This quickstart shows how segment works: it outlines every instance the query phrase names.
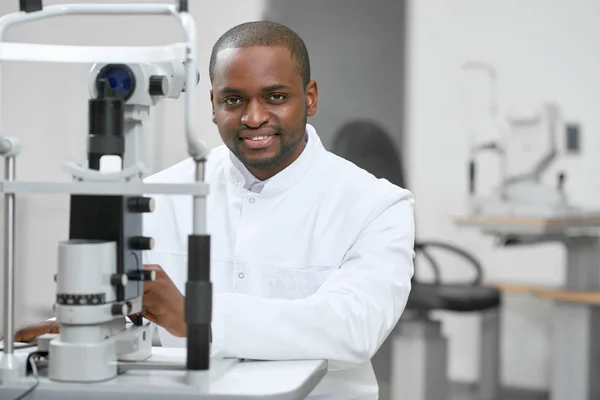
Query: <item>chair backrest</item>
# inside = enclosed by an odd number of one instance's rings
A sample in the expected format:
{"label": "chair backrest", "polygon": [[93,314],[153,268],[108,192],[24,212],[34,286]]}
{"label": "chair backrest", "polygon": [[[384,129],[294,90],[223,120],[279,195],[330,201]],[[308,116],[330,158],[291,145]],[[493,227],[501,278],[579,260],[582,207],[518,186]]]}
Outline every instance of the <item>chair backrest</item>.
{"label": "chair backrest", "polygon": [[[392,138],[381,126],[374,122],[366,120],[356,120],[347,123],[340,129],[335,138],[331,150],[332,152],[366,170],[378,178],[384,178],[401,187],[406,188],[406,184],[403,167],[400,155]],[[436,241],[424,242],[416,240],[415,245],[415,251],[426,259],[433,271],[434,283],[441,284],[440,268],[437,262],[429,250],[434,249],[440,249],[448,251],[466,260],[474,267],[476,275],[471,284],[479,284],[482,279],[482,269],[477,259],[467,252],[450,244]],[[418,282],[413,275],[413,283]]]}
{"label": "chair backrest", "polygon": [[347,160],[368,171],[377,177],[386,179],[400,187],[405,187],[405,181],[404,170],[398,150],[391,136],[379,125],[373,121],[365,120],[354,120],[343,125],[336,135],[331,150],[333,153]]}

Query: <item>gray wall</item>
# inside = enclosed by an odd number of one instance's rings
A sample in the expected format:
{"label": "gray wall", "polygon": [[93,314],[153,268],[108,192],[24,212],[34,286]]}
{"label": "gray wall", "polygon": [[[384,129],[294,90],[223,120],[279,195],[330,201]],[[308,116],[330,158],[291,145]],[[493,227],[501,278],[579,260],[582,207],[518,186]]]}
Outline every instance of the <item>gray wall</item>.
{"label": "gray wall", "polygon": [[[298,33],[306,42],[311,60],[312,74],[319,86],[319,109],[317,115],[309,120],[319,134],[325,146],[330,148],[336,133],[345,122],[355,119],[369,119],[378,123],[392,135],[399,149],[404,148],[405,80],[406,5],[404,1],[390,0],[308,0],[300,1],[278,0],[267,0],[265,19],[283,23]],[[386,342],[373,361],[378,380],[383,383],[389,380],[390,369],[383,354],[389,351]],[[386,399],[386,385],[381,385],[381,399]]]}
{"label": "gray wall", "polygon": [[307,0],[301,1],[267,0],[265,18],[282,23],[293,29],[305,40],[311,59],[313,75],[319,86],[319,113],[309,121],[320,135],[326,148],[332,143],[335,133],[344,122],[356,118],[367,118],[378,122],[401,143],[403,129],[404,97],[404,42],[405,20],[404,1],[386,0]]}

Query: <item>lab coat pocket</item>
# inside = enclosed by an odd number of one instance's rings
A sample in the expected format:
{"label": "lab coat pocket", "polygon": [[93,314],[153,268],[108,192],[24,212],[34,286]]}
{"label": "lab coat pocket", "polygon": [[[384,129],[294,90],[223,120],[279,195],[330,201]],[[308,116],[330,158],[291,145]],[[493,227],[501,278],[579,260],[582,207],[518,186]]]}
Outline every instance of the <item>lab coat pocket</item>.
{"label": "lab coat pocket", "polygon": [[318,290],[328,277],[338,267],[334,266],[310,266],[297,268],[285,267],[274,267],[271,272],[270,281],[270,295],[274,298],[281,298],[293,300],[307,297],[313,294]]}

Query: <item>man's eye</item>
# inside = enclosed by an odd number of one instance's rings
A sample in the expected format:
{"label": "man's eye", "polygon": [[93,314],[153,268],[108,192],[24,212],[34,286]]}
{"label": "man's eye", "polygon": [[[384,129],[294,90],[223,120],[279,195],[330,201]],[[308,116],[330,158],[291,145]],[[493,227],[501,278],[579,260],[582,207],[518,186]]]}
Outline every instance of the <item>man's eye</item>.
{"label": "man's eye", "polygon": [[269,97],[274,101],[277,101],[275,102],[281,101],[285,99],[285,96],[281,94],[274,94]]}
{"label": "man's eye", "polygon": [[240,99],[235,97],[231,97],[224,99],[224,103],[230,105],[234,105],[239,104]]}

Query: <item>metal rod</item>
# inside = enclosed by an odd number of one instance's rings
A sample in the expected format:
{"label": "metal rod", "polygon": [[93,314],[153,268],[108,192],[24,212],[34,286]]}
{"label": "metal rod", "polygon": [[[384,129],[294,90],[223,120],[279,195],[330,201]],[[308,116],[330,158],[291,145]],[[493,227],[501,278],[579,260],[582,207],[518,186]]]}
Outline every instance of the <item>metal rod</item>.
{"label": "metal rod", "polygon": [[10,13],[0,17],[0,41],[4,41],[4,34],[10,27],[28,22],[63,16],[78,15],[102,15],[106,16],[119,15],[165,15],[178,16],[177,6],[173,4],[150,4],[128,3],[120,4],[61,4],[45,6],[41,11],[30,13]]}
{"label": "metal rod", "polygon": [[[206,222],[206,197],[203,195],[195,195],[193,198],[193,234],[205,234],[207,229]],[[195,180],[198,183],[203,183],[205,179],[205,161],[196,161]]]}
{"label": "metal rod", "polygon": [[[15,278],[14,274],[15,268],[15,194],[5,194],[4,215],[5,226],[4,235],[4,330],[3,334],[4,338],[4,351],[5,355],[12,354],[14,345],[14,284]],[[15,156],[6,157],[5,164],[5,177],[6,181],[15,181]]]}
{"label": "metal rod", "polygon": [[185,117],[185,128],[188,151],[189,155],[196,161],[202,160],[206,157],[208,150],[205,144],[201,139],[200,135],[197,130],[196,117],[197,112],[196,101],[196,96],[191,88],[195,85],[198,80],[197,69],[197,30],[194,18],[188,12],[183,12],[178,15],[182,26],[186,35],[188,47],[188,54],[185,63],[187,71],[186,78]]}

